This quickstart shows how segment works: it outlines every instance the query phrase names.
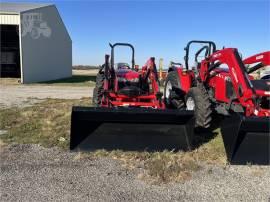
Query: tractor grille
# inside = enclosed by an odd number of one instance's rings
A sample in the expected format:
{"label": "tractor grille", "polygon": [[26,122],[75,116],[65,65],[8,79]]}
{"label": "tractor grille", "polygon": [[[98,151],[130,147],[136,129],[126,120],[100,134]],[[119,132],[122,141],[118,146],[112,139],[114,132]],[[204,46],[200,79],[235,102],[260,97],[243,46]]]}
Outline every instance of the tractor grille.
{"label": "tractor grille", "polygon": [[139,79],[137,78],[133,79],[119,78],[118,79],[118,85],[119,89],[126,87],[135,86],[133,87],[137,87],[141,86],[139,84]]}

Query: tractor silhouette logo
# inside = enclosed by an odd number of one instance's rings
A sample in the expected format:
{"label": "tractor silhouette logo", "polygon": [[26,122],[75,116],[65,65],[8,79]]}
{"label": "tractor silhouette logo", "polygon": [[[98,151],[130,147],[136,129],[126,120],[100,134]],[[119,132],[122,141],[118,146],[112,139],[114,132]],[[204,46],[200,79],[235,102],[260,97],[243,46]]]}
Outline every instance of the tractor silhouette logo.
{"label": "tractor silhouette logo", "polygon": [[51,36],[51,29],[47,24],[47,22],[43,21],[42,18],[42,14],[40,13],[28,13],[22,15],[21,27],[22,33],[22,37],[26,36],[28,33],[33,39],[37,39],[42,35],[44,36],[42,37],[47,37],[47,38]]}

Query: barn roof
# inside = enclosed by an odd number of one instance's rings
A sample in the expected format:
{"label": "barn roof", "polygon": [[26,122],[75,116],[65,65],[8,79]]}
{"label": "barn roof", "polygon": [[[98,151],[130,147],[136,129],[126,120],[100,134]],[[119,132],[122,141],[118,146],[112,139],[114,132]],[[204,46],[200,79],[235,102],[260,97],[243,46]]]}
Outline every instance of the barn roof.
{"label": "barn roof", "polygon": [[50,6],[54,5],[53,4],[39,3],[2,3],[1,1],[0,6],[0,12],[3,13],[19,13],[34,9]]}

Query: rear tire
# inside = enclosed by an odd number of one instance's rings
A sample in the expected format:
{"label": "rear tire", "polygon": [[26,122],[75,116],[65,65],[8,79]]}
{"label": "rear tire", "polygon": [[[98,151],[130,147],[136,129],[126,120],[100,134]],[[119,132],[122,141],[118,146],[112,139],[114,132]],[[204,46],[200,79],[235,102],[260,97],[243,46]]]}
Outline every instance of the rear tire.
{"label": "rear tire", "polygon": [[96,77],[96,85],[93,91],[93,97],[92,99],[93,105],[97,107],[101,105],[102,97],[103,97],[104,89],[103,84],[104,86],[104,81],[105,77],[103,72],[99,72]]}
{"label": "rear tire", "polygon": [[[198,128],[202,128],[206,129],[210,127],[211,126],[212,118],[212,112],[211,105],[208,94],[204,87],[200,84],[199,83],[197,87],[192,87],[187,94],[186,99],[186,109],[189,110],[194,110],[195,116],[195,127]],[[192,103],[193,101],[193,105]]]}
{"label": "rear tire", "polygon": [[167,108],[178,109],[184,109],[185,107],[184,96],[182,92],[178,92],[181,91],[181,84],[178,75],[176,71],[172,71],[170,72],[169,72],[165,81],[164,94],[164,101]]}

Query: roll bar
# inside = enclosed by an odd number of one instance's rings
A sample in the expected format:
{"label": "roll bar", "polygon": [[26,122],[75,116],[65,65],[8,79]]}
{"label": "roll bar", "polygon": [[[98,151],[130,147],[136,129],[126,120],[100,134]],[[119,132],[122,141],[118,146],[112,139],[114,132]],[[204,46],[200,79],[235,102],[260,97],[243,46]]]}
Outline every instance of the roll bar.
{"label": "roll bar", "polygon": [[170,66],[176,65],[181,66],[183,65],[179,62],[175,62],[171,61],[170,64]]}
{"label": "roll bar", "polygon": [[135,67],[135,50],[133,46],[134,45],[132,45],[128,43],[117,43],[113,44],[109,43],[109,44],[111,48],[111,67],[113,70],[114,66],[114,48],[117,46],[126,46],[131,48],[132,52],[132,69],[136,68]]}
{"label": "roll bar", "polygon": [[208,56],[209,48],[208,46],[203,46],[202,48],[198,50],[195,54],[195,62],[198,62],[198,57],[203,50],[207,50],[205,52],[205,57],[207,57]]}
{"label": "roll bar", "polygon": [[184,49],[186,53],[185,57],[184,57],[186,69],[189,69],[189,63],[188,65],[189,55],[189,51],[191,44],[196,43],[203,44],[207,44],[204,46],[198,51],[197,52],[195,56],[195,59],[197,63],[197,58],[200,53],[205,49],[206,49],[205,57],[207,57],[214,53],[215,51],[216,53],[216,44],[214,42],[210,41],[203,41],[197,40],[193,40],[189,42],[188,42],[187,46]]}

